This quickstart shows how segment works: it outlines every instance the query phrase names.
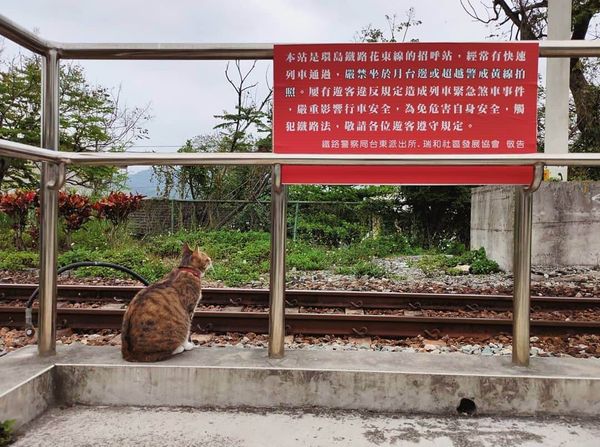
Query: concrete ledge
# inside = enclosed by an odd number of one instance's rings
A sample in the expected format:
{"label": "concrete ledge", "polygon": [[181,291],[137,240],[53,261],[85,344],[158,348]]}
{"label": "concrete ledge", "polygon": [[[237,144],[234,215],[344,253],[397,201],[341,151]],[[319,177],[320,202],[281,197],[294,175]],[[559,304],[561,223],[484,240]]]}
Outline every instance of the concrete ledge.
{"label": "concrete ledge", "polygon": [[0,421],[11,419],[15,419],[15,428],[18,428],[27,423],[35,419],[43,413],[54,404],[53,366],[49,366],[32,377],[28,377],[20,383],[0,395]]}
{"label": "concrete ledge", "polygon": [[0,359],[0,376],[25,368],[33,376],[4,392],[0,384],[0,419],[19,418],[19,425],[32,419],[54,402],[69,404],[130,406],[244,407],[281,407],[288,408],[321,407],[333,409],[442,414],[454,414],[461,398],[473,399],[480,415],[541,415],[597,416],[600,412],[600,359],[533,358],[531,368],[512,367],[509,357],[485,357],[460,354],[435,355],[420,353],[288,351],[284,359],[269,360],[265,350],[229,348],[200,348],[162,363],[150,364],[133,364],[122,361],[118,348],[74,345],[61,348],[55,359],[38,359],[34,348],[26,348]]}

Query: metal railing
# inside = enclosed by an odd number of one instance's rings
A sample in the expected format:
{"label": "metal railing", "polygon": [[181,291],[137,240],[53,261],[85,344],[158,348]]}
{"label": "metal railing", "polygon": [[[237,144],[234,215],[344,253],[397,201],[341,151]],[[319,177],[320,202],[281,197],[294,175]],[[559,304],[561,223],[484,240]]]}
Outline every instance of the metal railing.
{"label": "metal railing", "polygon": [[[281,180],[281,165],[387,165],[418,166],[433,165],[444,166],[487,165],[504,166],[527,165],[535,166],[534,183],[528,187],[518,187],[516,195],[514,245],[513,363],[528,366],[530,348],[529,331],[532,210],[532,195],[542,181],[543,166],[600,166],[600,154],[572,154],[560,155],[538,154],[487,155],[283,155],[268,153],[179,154],[153,153],[72,153],[58,152],[59,119],[58,96],[60,59],[175,59],[180,60],[273,59],[273,44],[242,44],[148,43],[144,44],[126,43],[89,44],[52,42],[39,37],[0,15],[0,34],[43,57],[42,98],[42,149],[27,145],[0,140],[0,155],[42,162],[41,188],[40,275],[40,299],[38,352],[40,356],[54,355],[56,351],[56,279],[58,191],[64,183],[66,170],[70,164],[94,166],[175,165],[272,165],[270,302],[269,313],[269,357],[280,358],[284,353],[285,319],[284,293],[285,289],[286,187]],[[539,57],[569,57],[600,56],[600,41],[540,41]]]}

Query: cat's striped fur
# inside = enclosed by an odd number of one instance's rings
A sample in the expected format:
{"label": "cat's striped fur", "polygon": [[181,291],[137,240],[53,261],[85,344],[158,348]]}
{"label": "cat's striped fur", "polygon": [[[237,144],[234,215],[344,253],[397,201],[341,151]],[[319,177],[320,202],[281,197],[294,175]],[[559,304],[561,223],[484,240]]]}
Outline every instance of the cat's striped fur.
{"label": "cat's striped fur", "polygon": [[181,264],[167,275],[164,279],[141,290],[132,300],[124,316],[121,335],[122,343],[122,355],[125,360],[135,362],[151,362],[164,360],[174,355],[193,348],[194,346],[189,339],[191,324],[194,311],[201,297],[201,276],[211,265],[211,259],[198,249],[191,251],[187,243],[183,248],[183,254]]}

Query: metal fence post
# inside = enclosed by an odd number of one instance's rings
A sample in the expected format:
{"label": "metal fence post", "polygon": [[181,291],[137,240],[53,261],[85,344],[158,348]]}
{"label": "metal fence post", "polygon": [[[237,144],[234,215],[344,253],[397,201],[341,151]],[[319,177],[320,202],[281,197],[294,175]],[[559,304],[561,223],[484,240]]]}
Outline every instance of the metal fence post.
{"label": "metal fence post", "polygon": [[[57,254],[58,190],[62,182],[59,178],[59,168],[56,164],[43,163],[41,173],[40,204],[41,213],[40,218],[40,250],[39,297],[40,301],[38,319],[39,334],[38,339],[38,355],[43,356],[55,355],[56,351],[56,335]],[[43,59],[42,78],[42,133],[41,144],[43,148],[59,150],[59,59],[55,50],[49,50]]]}
{"label": "metal fence post", "polygon": [[533,202],[533,194],[539,187],[543,179],[544,165],[538,162],[534,168],[534,175],[531,186],[525,188],[517,187],[515,193],[514,231],[513,275],[514,281],[513,304],[513,325],[512,360],[515,365],[528,366],[530,357],[530,310],[531,276],[532,228]]}
{"label": "metal fence post", "polygon": [[286,234],[286,215],[287,187],[281,183],[281,165],[277,164],[272,168],[271,209],[271,253],[270,286],[269,325],[269,332],[268,355],[272,358],[282,358],[284,354],[285,322],[285,256]]}

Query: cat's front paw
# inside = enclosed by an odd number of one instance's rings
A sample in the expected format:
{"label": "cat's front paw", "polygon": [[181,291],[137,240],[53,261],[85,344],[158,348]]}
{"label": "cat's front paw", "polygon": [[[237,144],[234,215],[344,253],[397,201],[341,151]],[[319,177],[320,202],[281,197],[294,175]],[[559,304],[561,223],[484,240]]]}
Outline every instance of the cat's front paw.
{"label": "cat's front paw", "polygon": [[172,353],[172,355],[176,355],[183,352],[185,348],[185,345],[181,345],[175,349]]}
{"label": "cat's front paw", "polygon": [[193,349],[195,348],[195,344],[194,343],[190,341],[186,341],[183,346],[184,350],[188,351]]}

